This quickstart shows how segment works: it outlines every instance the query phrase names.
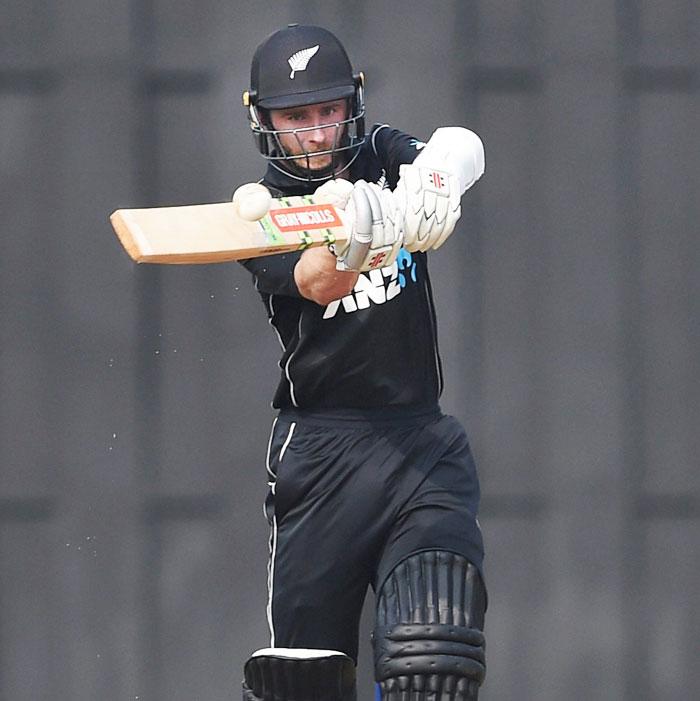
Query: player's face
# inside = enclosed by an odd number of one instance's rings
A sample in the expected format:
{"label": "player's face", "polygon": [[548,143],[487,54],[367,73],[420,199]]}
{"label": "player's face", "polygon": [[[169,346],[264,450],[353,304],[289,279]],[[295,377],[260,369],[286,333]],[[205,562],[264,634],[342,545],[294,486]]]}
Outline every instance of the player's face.
{"label": "player's face", "polygon": [[[346,99],[305,106],[269,111],[273,130],[301,130],[278,135],[287,155],[303,155],[327,151],[339,146],[346,125],[338,124],[347,119],[348,109]],[[333,155],[329,154],[312,156],[307,161],[306,157],[295,160],[300,167],[320,170],[331,166]]]}

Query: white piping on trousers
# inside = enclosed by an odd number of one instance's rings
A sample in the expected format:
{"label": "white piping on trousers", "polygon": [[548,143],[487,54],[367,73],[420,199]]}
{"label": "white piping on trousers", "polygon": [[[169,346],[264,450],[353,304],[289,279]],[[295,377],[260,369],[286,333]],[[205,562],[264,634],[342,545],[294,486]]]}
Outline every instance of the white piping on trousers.
{"label": "white piping on trousers", "polygon": [[282,461],[284,454],[292,438],[292,436],[296,426],[296,422],[292,422],[286,439],[281,449],[279,457],[278,462]]}
{"label": "white piping on trousers", "polygon": [[[270,559],[268,565],[268,600],[266,609],[267,613],[268,626],[270,631],[270,643],[271,647],[275,647],[275,637],[272,608],[274,584],[275,561],[277,545],[277,517],[273,515],[272,529],[270,547]],[[267,468],[268,472],[274,479],[270,485],[274,495],[275,487],[276,474],[272,471],[270,463],[270,454],[272,439],[277,421],[277,417],[273,423],[267,455]],[[278,463],[282,461],[285,452],[291,440],[296,426],[296,422],[292,422],[285,440],[279,454]]]}
{"label": "white piping on trousers", "polygon": [[270,643],[271,647],[275,647],[275,635],[272,614],[273,587],[274,575],[274,566],[277,543],[277,520],[273,515],[273,522],[271,538],[271,543],[270,560],[268,566],[268,592],[267,615],[268,625],[270,632]]}
{"label": "white piping on trousers", "polygon": [[268,474],[271,478],[275,478],[276,474],[271,470],[270,460],[271,446],[274,434],[275,428],[279,417],[275,417],[273,421],[268,442],[266,457],[266,469]]}

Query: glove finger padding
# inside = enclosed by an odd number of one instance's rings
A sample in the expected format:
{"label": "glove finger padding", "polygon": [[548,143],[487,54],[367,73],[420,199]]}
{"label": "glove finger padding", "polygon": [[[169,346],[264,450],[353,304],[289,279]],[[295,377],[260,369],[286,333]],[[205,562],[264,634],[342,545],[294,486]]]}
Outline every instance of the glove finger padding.
{"label": "glove finger padding", "polygon": [[412,164],[401,166],[396,192],[404,217],[404,246],[412,252],[439,248],[452,232],[461,215],[460,198],[484,173],[485,163],[483,143],[477,134],[463,127],[443,127],[436,130]]}
{"label": "glove finger padding", "polygon": [[396,190],[396,195],[404,214],[404,246],[409,252],[424,251],[438,248],[450,235],[461,215],[460,188],[457,177],[447,172],[412,164],[400,166],[400,177]]}
{"label": "glove finger padding", "polygon": [[357,271],[361,269],[364,261],[370,249],[373,236],[373,213],[370,205],[368,193],[362,187],[356,187],[353,192],[348,210],[354,217],[351,234],[347,247],[338,258],[338,263],[342,262],[344,269]]}
{"label": "glove finger padding", "polygon": [[395,261],[403,241],[403,232],[395,198],[391,192],[383,189],[377,185],[360,180],[356,182],[349,202],[346,208],[350,229],[349,236],[345,244],[336,248],[337,266],[338,270],[366,271],[391,265]]}
{"label": "glove finger padding", "polygon": [[345,209],[353,192],[354,186],[350,181],[341,178],[333,180],[329,180],[314,191],[314,197],[315,201],[326,204],[330,204],[342,210]]}

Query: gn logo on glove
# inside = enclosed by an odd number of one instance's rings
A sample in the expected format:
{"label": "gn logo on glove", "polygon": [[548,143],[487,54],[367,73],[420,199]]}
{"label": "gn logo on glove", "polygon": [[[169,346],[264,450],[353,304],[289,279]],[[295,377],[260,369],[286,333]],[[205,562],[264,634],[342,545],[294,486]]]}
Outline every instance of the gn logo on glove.
{"label": "gn logo on glove", "polygon": [[426,170],[424,174],[424,189],[438,193],[443,194],[445,190],[448,190],[447,183],[447,179],[444,174],[437,171],[430,171]]}
{"label": "gn logo on glove", "polygon": [[387,251],[383,251],[378,253],[372,258],[370,259],[369,264],[373,270],[374,269],[380,267],[383,263],[387,255]]}

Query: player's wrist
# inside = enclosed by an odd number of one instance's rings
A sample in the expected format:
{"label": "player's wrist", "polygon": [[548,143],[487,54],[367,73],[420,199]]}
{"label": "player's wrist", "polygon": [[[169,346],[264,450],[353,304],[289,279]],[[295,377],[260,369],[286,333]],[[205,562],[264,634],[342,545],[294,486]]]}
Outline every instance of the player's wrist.
{"label": "player's wrist", "polygon": [[320,305],[324,306],[351,293],[355,285],[359,273],[352,271],[339,271],[336,267],[336,258],[326,247],[317,247],[305,250],[295,265],[293,273],[296,286],[301,296]]}

